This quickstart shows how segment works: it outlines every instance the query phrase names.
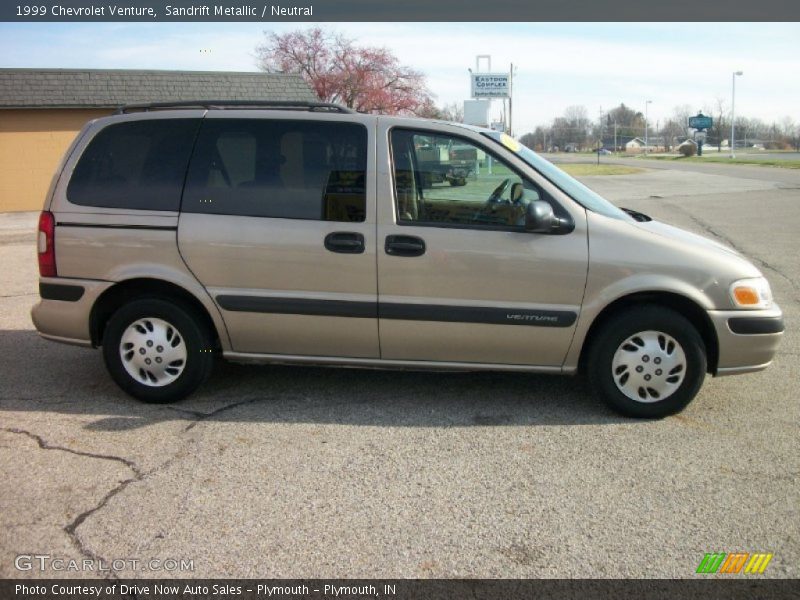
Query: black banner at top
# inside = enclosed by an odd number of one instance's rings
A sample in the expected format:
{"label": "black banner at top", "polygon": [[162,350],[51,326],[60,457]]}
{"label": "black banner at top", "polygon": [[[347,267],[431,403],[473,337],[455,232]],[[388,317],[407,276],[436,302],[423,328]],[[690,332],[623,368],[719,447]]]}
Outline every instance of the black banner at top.
{"label": "black banner at top", "polygon": [[728,0],[434,0],[276,0],[5,0],[0,6],[0,21],[15,22],[301,22],[609,22],[625,21],[718,22],[777,22],[800,21],[800,0],[761,0],[757,2]]}

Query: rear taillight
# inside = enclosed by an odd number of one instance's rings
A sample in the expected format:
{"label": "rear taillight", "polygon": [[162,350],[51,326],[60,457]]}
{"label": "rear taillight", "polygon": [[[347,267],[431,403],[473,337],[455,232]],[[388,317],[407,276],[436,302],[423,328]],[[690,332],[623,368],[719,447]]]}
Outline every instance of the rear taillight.
{"label": "rear taillight", "polygon": [[41,277],[57,277],[57,272],[56,268],[54,239],[55,233],[55,219],[53,213],[44,210],[40,215],[38,227],[38,258],[39,272]]}

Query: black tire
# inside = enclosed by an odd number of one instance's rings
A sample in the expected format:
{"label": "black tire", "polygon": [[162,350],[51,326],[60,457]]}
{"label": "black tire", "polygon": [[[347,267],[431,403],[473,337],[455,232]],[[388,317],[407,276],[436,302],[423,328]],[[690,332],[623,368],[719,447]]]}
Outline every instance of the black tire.
{"label": "black tire", "polygon": [[[114,313],[106,325],[103,337],[103,354],[106,366],[112,378],[122,390],[135,398],[148,403],[167,403],[177,401],[189,395],[205,381],[213,369],[214,353],[213,336],[195,311],[179,302],[158,298],[141,298],[125,304]],[[165,374],[165,378],[177,377],[170,382],[162,385],[146,384],[131,375],[123,363],[122,338],[133,324],[152,318],[156,322],[164,322],[174,328],[182,350],[185,356],[184,364],[174,368],[171,375]],[[147,348],[146,352],[156,352],[154,348]]]}
{"label": "black tire", "polygon": [[[707,363],[705,346],[697,330],[685,317],[671,309],[653,305],[645,305],[624,310],[612,316],[602,324],[594,337],[587,356],[586,367],[588,378],[593,390],[614,410],[626,416],[637,418],[662,418],[679,412],[688,405],[698,392],[704,380]],[[683,354],[684,361],[676,359],[675,367],[670,371],[657,373],[655,359],[651,361],[645,346],[638,347],[638,342],[623,347],[623,343],[636,337],[641,333],[650,335],[644,339],[659,345],[671,337]],[[623,360],[635,364],[636,376],[623,378],[628,368],[620,364],[616,365],[620,372],[615,373],[615,355],[619,352]],[[662,393],[667,392],[662,399],[644,383],[645,389],[635,383],[649,375],[653,383],[662,386]],[[633,400],[621,388],[641,397]],[[676,370],[676,375],[669,376],[672,370]],[[671,347],[666,344],[664,353]],[[686,363],[679,370],[679,363]],[[653,335],[663,332],[663,336]],[[672,353],[677,352],[672,345]]]}

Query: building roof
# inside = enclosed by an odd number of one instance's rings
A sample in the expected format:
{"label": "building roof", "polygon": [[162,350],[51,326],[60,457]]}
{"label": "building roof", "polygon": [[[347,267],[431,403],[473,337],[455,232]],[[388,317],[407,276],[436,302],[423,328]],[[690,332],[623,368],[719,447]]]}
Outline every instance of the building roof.
{"label": "building roof", "polygon": [[0,72],[0,108],[115,108],[123,104],[151,102],[169,102],[191,100],[240,100],[317,101],[316,97],[300,75],[279,73],[143,70],[45,69],[2,68]]}

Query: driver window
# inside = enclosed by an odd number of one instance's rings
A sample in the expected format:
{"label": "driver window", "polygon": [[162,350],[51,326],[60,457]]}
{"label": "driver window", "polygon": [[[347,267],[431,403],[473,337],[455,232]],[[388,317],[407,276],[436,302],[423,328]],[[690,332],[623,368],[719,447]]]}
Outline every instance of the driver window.
{"label": "driver window", "polygon": [[391,135],[396,206],[398,223],[435,225],[503,227],[524,228],[526,205],[542,196],[532,183],[525,181],[503,162],[480,147],[463,138],[404,130],[394,130]]}

